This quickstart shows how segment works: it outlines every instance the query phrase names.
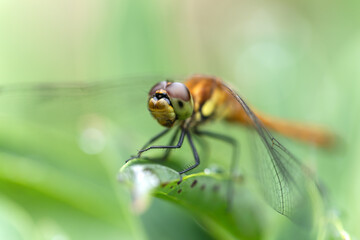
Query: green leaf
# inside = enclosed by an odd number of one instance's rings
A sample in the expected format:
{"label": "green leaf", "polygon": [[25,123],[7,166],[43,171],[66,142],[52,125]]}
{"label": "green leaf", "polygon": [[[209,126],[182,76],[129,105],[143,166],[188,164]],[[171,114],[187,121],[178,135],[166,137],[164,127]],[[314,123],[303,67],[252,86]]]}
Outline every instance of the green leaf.
{"label": "green leaf", "polygon": [[[182,182],[179,184],[179,173],[170,168],[142,160],[135,160],[123,166],[120,170],[120,180],[127,182],[131,186],[133,199],[133,207],[139,212],[144,211],[149,203],[150,195],[169,201],[184,207],[195,214],[203,226],[215,236],[220,239],[260,239],[263,231],[262,218],[262,213],[258,202],[247,188],[243,181],[229,182],[228,177],[217,173],[208,173],[203,172],[184,176]],[[235,187],[234,194],[229,194],[229,187]]]}

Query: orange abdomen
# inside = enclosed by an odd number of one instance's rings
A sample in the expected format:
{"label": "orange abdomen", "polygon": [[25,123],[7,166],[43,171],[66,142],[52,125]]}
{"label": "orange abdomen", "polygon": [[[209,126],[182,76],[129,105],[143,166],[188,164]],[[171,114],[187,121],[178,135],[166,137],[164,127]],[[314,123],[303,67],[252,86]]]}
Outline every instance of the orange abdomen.
{"label": "orange abdomen", "polygon": [[323,128],[317,126],[304,124],[296,122],[287,121],[282,119],[275,118],[263,115],[257,115],[258,117],[265,126],[268,129],[279,133],[285,136],[313,144],[317,146],[325,147],[329,147],[333,146],[335,142],[335,138],[333,134]]}
{"label": "orange abdomen", "polygon": [[[286,120],[265,115],[253,109],[252,109],[255,114],[266,128],[270,130],[291,138],[323,147],[330,147],[334,145],[335,141],[335,136],[328,131],[320,127]],[[231,109],[226,119],[226,120],[231,122],[235,122],[247,125],[251,124],[250,120],[241,105],[234,99],[232,99]]]}

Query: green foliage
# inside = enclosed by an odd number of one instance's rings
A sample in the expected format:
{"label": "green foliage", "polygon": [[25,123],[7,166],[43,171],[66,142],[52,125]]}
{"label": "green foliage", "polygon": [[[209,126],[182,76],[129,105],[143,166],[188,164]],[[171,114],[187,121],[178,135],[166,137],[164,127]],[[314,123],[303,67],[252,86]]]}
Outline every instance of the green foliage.
{"label": "green foliage", "polygon": [[[179,183],[179,176],[177,172],[169,168],[157,164],[139,163],[133,163],[125,165],[120,171],[120,179],[129,182],[132,186],[133,198],[133,202],[136,208],[142,209],[144,203],[138,203],[144,201],[151,194],[157,197],[180,205],[193,212],[205,227],[209,231],[215,236],[220,239],[261,239],[263,219],[262,212],[258,208],[260,204],[252,195],[250,191],[244,186],[242,182],[237,183],[225,176],[215,173],[199,173],[186,176]],[[236,187],[233,193],[232,187]],[[228,185],[230,183],[235,185]]]}

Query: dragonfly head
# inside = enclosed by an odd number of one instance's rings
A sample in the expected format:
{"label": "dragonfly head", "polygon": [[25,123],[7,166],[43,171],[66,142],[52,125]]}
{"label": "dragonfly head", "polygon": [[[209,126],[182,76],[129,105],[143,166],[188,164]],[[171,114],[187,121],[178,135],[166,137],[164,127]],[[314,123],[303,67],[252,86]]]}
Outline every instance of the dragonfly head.
{"label": "dragonfly head", "polygon": [[148,108],[153,117],[163,126],[168,127],[172,127],[177,120],[184,120],[188,118],[192,115],[193,111],[193,100],[189,90],[184,84],[177,82],[161,81],[152,87],[149,93]]}

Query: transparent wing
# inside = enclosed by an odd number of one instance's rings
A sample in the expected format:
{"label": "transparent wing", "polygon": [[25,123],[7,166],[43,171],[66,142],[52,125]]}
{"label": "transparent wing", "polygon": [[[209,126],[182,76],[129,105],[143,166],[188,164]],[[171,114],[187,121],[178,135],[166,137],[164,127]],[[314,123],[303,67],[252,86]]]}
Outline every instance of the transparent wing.
{"label": "transparent wing", "polygon": [[90,113],[94,113],[110,117],[120,121],[127,119],[142,119],[138,115],[148,114],[145,109],[148,91],[157,82],[162,81],[167,78],[160,76],[138,76],[113,79],[105,79],[100,81],[82,82],[70,82],[72,81],[60,82],[24,83],[0,85],[0,113],[17,110],[23,114],[25,118],[45,117],[49,119],[53,116],[62,115],[61,121],[66,121],[65,117],[75,117],[82,114]]}
{"label": "transparent wing", "polygon": [[[138,76],[92,81],[77,81],[30,83],[16,83],[0,84],[0,125],[7,129],[16,129],[25,128],[21,131],[25,134],[32,127],[24,127],[32,124],[46,131],[51,130],[69,135],[82,146],[89,145],[94,149],[87,152],[96,152],[98,141],[105,141],[107,146],[113,146],[121,156],[116,158],[122,163],[132,155],[136,153],[149,138],[163,129],[151,116],[147,110],[148,91],[155,83],[165,80],[178,80],[180,77],[170,79],[162,76],[151,75],[153,76]],[[35,136],[32,136],[46,148],[51,141]],[[103,140],[95,138],[99,132],[105,136]]]}
{"label": "transparent wing", "polygon": [[[141,77],[130,77],[91,82],[53,82],[8,84],[0,85],[0,105],[1,125],[9,129],[18,129],[23,128],[22,132],[26,133],[29,129],[24,127],[32,124],[42,129],[48,129],[70,135],[77,141],[85,134],[91,133],[92,129],[101,130],[111,138],[117,141],[113,144],[122,154],[123,162],[141,146],[150,137],[162,129],[151,117],[146,108],[147,95],[151,86],[164,78],[156,76]],[[33,135],[34,139],[42,143],[44,148],[52,142]],[[109,138],[106,143],[110,144]]]}
{"label": "transparent wing", "polygon": [[35,83],[26,83],[8,84],[0,86],[0,96],[11,94],[30,94],[34,96],[37,94],[43,96],[53,97],[86,96],[106,94],[116,90],[120,94],[124,94],[124,90],[136,90],[137,88],[141,88],[147,93],[151,86],[157,82],[165,80],[165,78],[161,76],[138,76],[134,77],[130,77],[113,79],[107,79],[95,81],[68,81],[56,82],[50,81]]}
{"label": "transparent wing", "polygon": [[310,173],[304,165],[282,145],[274,138],[240,96],[229,87],[224,85],[243,108],[251,120],[254,128],[257,133],[256,148],[258,156],[255,162],[257,173],[257,178],[259,181],[261,190],[267,202],[278,212],[301,224],[311,225],[310,221],[312,220],[311,197],[308,188],[308,183],[315,183]]}

